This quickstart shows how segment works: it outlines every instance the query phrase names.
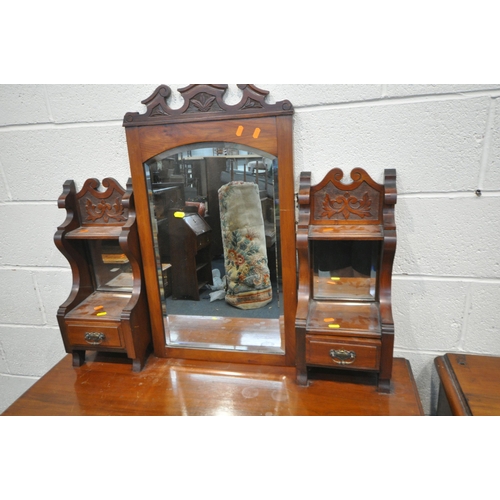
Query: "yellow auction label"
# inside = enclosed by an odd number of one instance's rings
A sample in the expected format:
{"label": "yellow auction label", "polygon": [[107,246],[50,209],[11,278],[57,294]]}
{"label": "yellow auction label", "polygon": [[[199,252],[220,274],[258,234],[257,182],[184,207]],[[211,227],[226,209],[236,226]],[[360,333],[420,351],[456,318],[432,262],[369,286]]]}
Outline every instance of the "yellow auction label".
{"label": "yellow auction label", "polygon": [[183,218],[185,217],[185,213],[180,211],[176,212],[174,214],[175,219],[176,218]]}

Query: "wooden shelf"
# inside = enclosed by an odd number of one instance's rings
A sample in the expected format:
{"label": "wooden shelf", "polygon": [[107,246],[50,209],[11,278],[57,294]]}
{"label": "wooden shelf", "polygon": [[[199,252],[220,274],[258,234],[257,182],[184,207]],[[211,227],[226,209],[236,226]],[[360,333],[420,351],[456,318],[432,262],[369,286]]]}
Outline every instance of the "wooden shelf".
{"label": "wooden shelf", "polygon": [[352,225],[314,225],[309,227],[309,239],[315,240],[324,239],[333,240],[337,239],[342,240],[349,240],[353,239],[364,240],[382,240],[384,234],[383,227],[379,225]]}
{"label": "wooden shelf", "polygon": [[68,232],[65,237],[72,240],[90,240],[94,239],[111,240],[118,239],[122,231],[122,226],[107,226],[101,225],[99,226],[84,226],[72,231]]}
{"label": "wooden shelf", "polygon": [[[96,292],[86,299],[66,315],[66,319],[71,320],[80,320],[119,321],[123,308],[127,305],[131,298],[131,293]],[[102,306],[102,311],[106,312],[106,315],[98,317],[95,308]]]}
{"label": "wooden shelf", "polygon": [[374,302],[370,303],[319,301],[310,301],[309,313],[306,327],[309,332],[314,332],[334,335],[338,335],[344,332],[354,335],[358,335],[370,338],[380,338],[381,332],[379,305]]}

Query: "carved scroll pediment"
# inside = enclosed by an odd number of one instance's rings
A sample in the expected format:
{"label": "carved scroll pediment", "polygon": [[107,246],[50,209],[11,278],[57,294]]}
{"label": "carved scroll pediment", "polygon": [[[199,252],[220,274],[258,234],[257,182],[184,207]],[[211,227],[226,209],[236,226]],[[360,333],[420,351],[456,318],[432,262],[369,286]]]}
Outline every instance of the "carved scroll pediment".
{"label": "carved scroll pediment", "polygon": [[319,185],[313,187],[312,194],[314,208],[312,213],[315,223],[336,224],[355,224],[363,221],[368,224],[381,223],[382,219],[382,207],[384,186],[376,183],[370,178],[368,174],[360,169],[355,169],[350,173],[352,181],[349,185],[342,182],[343,172],[339,169],[333,169]]}
{"label": "carved scroll pediment", "polygon": [[182,107],[175,109],[170,107],[168,100],[172,92],[169,86],[161,85],[155,90],[152,95],[142,102],[147,108],[145,113],[132,112],[125,115],[123,126],[132,126],[152,125],[186,121],[200,121],[214,119],[228,119],[246,117],[256,117],[272,115],[293,114],[293,107],[290,102],[286,100],[271,104],[265,102],[269,92],[261,89],[251,84],[237,84],[243,95],[240,102],[234,105],[227,104],[224,98],[228,88],[227,84],[192,84],[179,90],[184,102]]}
{"label": "carved scroll pediment", "polygon": [[115,179],[107,178],[103,180],[102,185],[107,188],[104,192],[99,190],[100,182],[96,179],[88,179],[79,193],[78,192],[77,198],[82,216],[82,222],[84,225],[107,224],[120,224],[127,220],[128,212],[123,203],[123,198],[125,191]]}

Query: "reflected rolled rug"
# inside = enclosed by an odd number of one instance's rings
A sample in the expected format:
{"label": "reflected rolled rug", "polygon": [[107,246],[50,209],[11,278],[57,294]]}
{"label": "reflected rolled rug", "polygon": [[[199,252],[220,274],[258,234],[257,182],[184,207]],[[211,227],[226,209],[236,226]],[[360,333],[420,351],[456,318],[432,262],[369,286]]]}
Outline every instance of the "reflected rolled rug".
{"label": "reflected rolled rug", "polygon": [[221,187],[219,191],[219,199],[224,256],[227,284],[225,300],[229,304],[240,309],[255,309],[263,307],[272,301],[272,289],[267,256],[265,232],[258,187],[255,183],[239,182],[232,182]]}

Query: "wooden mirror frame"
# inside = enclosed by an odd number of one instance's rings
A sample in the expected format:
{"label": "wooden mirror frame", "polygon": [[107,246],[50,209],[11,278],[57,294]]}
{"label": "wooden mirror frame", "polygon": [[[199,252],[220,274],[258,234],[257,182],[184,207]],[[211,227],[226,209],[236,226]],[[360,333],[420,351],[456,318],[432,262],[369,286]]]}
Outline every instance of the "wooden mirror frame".
{"label": "wooden mirror frame", "polygon": [[[136,112],[126,114],[123,123],[125,128],[136,208],[153,339],[154,353],[158,357],[288,366],[295,366],[295,314],[297,301],[296,276],[294,177],[293,168],[293,106],[286,100],[271,104],[264,101],[269,92],[250,84],[239,84],[238,88],[242,91],[242,99],[238,104],[229,105],[223,99],[229,85],[211,84],[193,84],[178,90],[184,99],[184,105],[177,109],[172,109],[167,102],[172,90],[166,85],[159,86],[151,96],[141,102],[148,108],[144,114]],[[283,300],[284,306],[284,355],[279,354],[172,347],[166,345],[166,328],[162,308],[151,222],[150,205],[144,164],[161,153],[180,147],[204,142],[211,143],[218,142],[235,143],[268,153],[278,158],[278,174],[280,209],[280,228]]]}

